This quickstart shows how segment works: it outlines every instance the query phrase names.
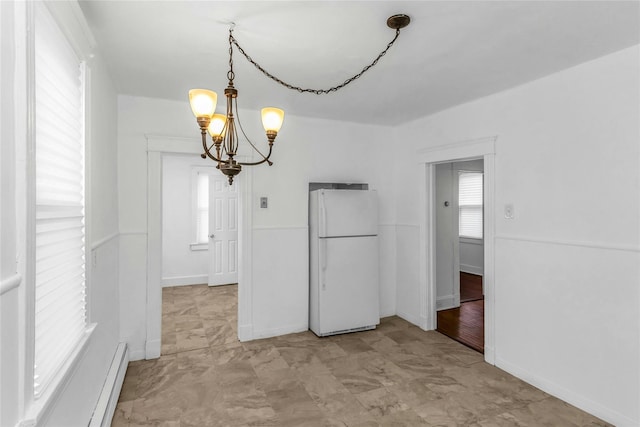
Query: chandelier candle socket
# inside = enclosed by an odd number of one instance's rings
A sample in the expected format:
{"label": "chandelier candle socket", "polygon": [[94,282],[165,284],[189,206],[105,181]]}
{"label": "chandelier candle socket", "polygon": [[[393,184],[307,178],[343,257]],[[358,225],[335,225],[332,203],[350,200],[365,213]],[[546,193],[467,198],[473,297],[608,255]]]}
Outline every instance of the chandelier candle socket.
{"label": "chandelier candle socket", "polygon": [[[237,155],[239,136],[236,127],[238,90],[234,87],[233,52],[234,44],[242,55],[261,72],[284,87],[298,91],[320,95],[334,92],[344,87],[360,77],[380,60],[394,44],[400,33],[400,29],[405,27],[410,23],[410,18],[403,14],[390,16],[387,21],[387,26],[395,31],[395,36],[373,62],[365,67],[357,74],[345,80],[342,84],[326,89],[307,89],[286,83],[268,72],[253,60],[244,50],[233,36],[233,24],[229,31],[229,58],[228,85],[224,92],[227,101],[226,114],[216,114],[217,94],[211,90],[201,89],[193,89],[189,91],[190,104],[194,115],[201,130],[202,141],[204,152],[200,157],[213,159],[217,164],[217,168],[228,177],[229,184],[233,184],[233,177],[241,172],[242,166],[252,166],[266,163],[270,166],[274,163],[270,161],[275,139],[283,123],[284,117],[284,111],[274,107],[262,108],[262,121],[267,137],[269,150],[266,156],[261,153],[246,135],[238,119],[238,123],[242,134],[253,149],[262,159],[255,162],[239,162],[233,158]],[[207,132],[211,136],[212,144],[207,143]]]}

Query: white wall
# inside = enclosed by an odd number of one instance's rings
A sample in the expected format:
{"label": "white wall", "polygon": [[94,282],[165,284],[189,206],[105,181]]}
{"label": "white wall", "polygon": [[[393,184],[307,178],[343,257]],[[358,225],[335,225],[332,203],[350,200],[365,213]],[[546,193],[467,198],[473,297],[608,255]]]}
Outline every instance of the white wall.
{"label": "white wall", "polygon": [[[86,249],[95,253],[95,265],[89,267],[87,281],[88,321],[97,324],[84,355],[79,361],[67,385],[56,396],[46,417],[41,419],[39,425],[62,426],[88,425],[117,346],[119,334],[118,273],[118,223],[116,190],[116,143],[117,109],[115,89],[99,53],[95,52],[96,56],[90,62],[91,89],[92,97],[88,107],[93,118],[87,127],[89,157],[87,167],[90,180],[87,189],[87,231],[90,238]],[[18,281],[16,289],[5,287],[8,278],[24,275],[24,261],[26,244],[25,219],[26,139],[27,128],[26,113],[26,2],[0,2],[2,50],[0,58],[2,106],[0,110],[2,191],[1,242],[0,268],[3,290],[0,294],[1,312],[0,391],[0,426],[13,426],[35,415],[25,395],[25,384],[33,380],[25,377],[25,347],[29,342],[24,326],[31,323],[24,318],[27,286],[24,280]],[[67,12],[76,5],[61,5]],[[61,17],[69,17],[63,11]]]}
{"label": "white wall", "polygon": [[[496,365],[616,425],[629,426],[640,424],[640,347],[639,343],[640,217],[639,189],[640,177],[639,92],[639,46],[635,46],[510,90],[460,106],[405,125],[398,129],[399,141],[408,155],[396,160],[397,221],[408,231],[398,232],[398,312],[410,319],[419,317],[420,286],[417,260],[400,254],[419,253],[418,230],[420,214],[417,204],[421,166],[408,167],[407,158],[421,148],[497,135],[495,162],[495,218],[486,219],[495,222],[495,343]],[[505,203],[515,205],[515,220],[506,220],[502,214]]]}
{"label": "white wall", "polygon": [[[308,182],[366,182],[380,194],[380,240],[381,314],[388,315],[395,314],[395,240],[393,178],[386,158],[391,132],[386,128],[288,116],[275,142],[274,165],[256,167],[240,176],[251,177],[253,210],[251,238],[253,246],[252,289],[253,312],[249,314],[250,324],[240,325],[253,339],[308,329]],[[122,310],[121,337],[132,346],[132,358],[145,358],[146,302],[146,229],[147,202],[146,151],[148,134],[199,139],[199,130],[186,102],[180,102],[125,96],[119,96],[119,138],[119,199],[122,236],[120,286]],[[242,110],[244,128],[257,144],[266,144],[258,112]],[[259,197],[269,198],[269,209],[259,209]]]}
{"label": "white wall", "polygon": [[175,154],[164,156],[162,160],[162,215],[163,219],[162,246],[162,280],[163,286],[173,286],[199,284],[208,283],[208,262],[209,252],[205,250],[192,250],[189,244],[196,243],[193,228],[194,219],[193,214],[193,167],[208,167],[212,169],[212,173],[218,172],[210,160],[200,158],[199,156]]}

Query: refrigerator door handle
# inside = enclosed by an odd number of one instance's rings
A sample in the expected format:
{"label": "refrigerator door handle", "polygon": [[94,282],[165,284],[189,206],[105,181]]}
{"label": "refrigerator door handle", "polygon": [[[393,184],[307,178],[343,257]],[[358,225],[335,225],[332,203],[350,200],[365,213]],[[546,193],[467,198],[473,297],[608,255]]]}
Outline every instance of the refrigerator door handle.
{"label": "refrigerator door handle", "polygon": [[326,236],[326,209],[324,197],[324,193],[320,193],[319,196],[320,213],[319,230],[319,236],[324,237]]}
{"label": "refrigerator door handle", "polygon": [[326,285],[327,251],[327,243],[326,239],[320,239],[320,261],[321,269],[320,273],[321,283],[321,287],[323,291],[326,290]]}

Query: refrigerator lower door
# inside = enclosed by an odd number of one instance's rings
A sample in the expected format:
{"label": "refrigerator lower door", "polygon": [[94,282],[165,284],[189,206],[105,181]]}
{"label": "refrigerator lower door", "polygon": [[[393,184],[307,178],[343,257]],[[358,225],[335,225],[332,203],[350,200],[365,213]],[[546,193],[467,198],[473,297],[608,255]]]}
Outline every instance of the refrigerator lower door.
{"label": "refrigerator lower door", "polygon": [[370,329],[379,323],[378,247],[377,242],[377,236],[368,236],[364,237],[319,239],[319,255],[320,260],[319,273],[319,330],[313,330],[316,334],[321,336],[358,330]]}

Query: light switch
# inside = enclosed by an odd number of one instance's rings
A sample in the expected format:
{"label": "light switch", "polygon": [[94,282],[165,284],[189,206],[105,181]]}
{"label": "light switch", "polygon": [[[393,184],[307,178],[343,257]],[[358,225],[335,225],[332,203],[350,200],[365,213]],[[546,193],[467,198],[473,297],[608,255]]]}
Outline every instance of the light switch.
{"label": "light switch", "polygon": [[504,206],[504,218],[507,219],[514,219],[514,206],[511,204],[507,204],[505,205]]}
{"label": "light switch", "polygon": [[261,197],[260,200],[260,207],[263,208],[267,208],[268,206],[268,201],[267,197]]}

